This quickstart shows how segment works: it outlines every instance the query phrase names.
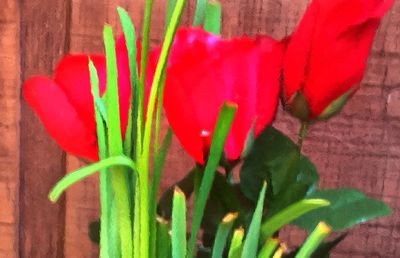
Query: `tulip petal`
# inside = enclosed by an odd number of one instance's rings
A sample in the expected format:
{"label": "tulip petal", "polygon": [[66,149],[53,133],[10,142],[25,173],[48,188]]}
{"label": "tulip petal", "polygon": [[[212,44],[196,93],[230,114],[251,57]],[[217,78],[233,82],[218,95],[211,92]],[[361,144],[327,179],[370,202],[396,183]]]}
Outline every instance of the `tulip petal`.
{"label": "tulip petal", "polygon": [[[96,128],[95,124],[94,113],[93,98],[91,94],[89,70],[88,69],[88,64],[89,56],[85,55],[67,55],[59,62],[55,71],[54,80],[61,88],[64,92],[65,95],[78,112],[78,114],[89,129],[94,130]],[[104,56],[98,55],[93,55],[89,57],[93,62],[98,72],[99,82],[100,94],[104,94],[106,79],[105,64],[105,60]]]}
{"label": "tulip petal", "polygon": [[[261,112],[271,107],[266,114],[260,114],[260,118],[257,124],[261,128],[271,121],[276,109],[278,89],[278,81],[272,82],[274,76],[260,75],[270,71],[262,71],[261,68],[269,68],[260,58],[269,58],[273,48],[265,49],[266,54],[261,55],[261,41],[245,37],[229,40],[225,40],[199,29],[180,29],[177,33],[168,64],[166,84],[164,94],[164,106],[167,118],[172,128],[185,150],[200,163],[204,162],[203,154],[208,147],[206,141],[200,136],[206,133],[212,134],[219,110],[225,101],[235,102],[238,106],[237,112],[225,144],[225,155],[228,160],[237,160],[240,156],[247,136],[256,119],[257,109]],[[276,68],[276,80],[279,76],[279,68]],[[259,99],[261,104],[260,108],[256,107]],[[270,93],[270,88],[273,88],[271,96],[266,96]],[[258,69],[261,62],[265,65]],[[265,95],[258,97],[259,93]],[[281,53],[276,55],[281,57]]]}
{"label": "tulip petal", "polygon": [[[309,104],[312,118],[316,117],[333,101],[360,83],[365,69],[369,52],[377,29],[384,12],[379,11],[390,1],[374,0],[359,0],[350,2],[345,0],[338,1],[317,1],[321,18],[315,30],[315,38],[310,56],[309,65],[309,72],[304,93]],[[380,17],[376,16],[381,13]]]}
{"label": "tulip petal", "polygon": [[[93,62],[98,72],[100,93],[101,95],[105,92],[106,83],[105,57],[100,55],[68,55],[60,61],[56,69],[54,79],[56,83],[60,85],[68,99],[76,109],[78,113],[88,128],[95,129],[93,98],[91,94],[89,70],[88,69],[88,63],[89,57]],[[130,101],[130,89],[129,66],[125,41],[117,40],[116,50],[118,69],[118,75],[119,99],[121,123],[121,131],[122,135],[125,135]]]}
{"label": "tulip petal", "polygon": [[278,42],[269,37],[264,36],[259,38],[260,54],[259,52],[260,62],[258,68],[259,78],[258,76],[257,105],[256,104],[257,112],[257,119],[255,125],[254,132],[256,137],[267,125],[271,124],[275,116],[279,100],[280,82],[281,73],[285,43]]}
{"label": "tulip petal", "polygon": [[26,101],[38,116],[51,137],[59,144],[61,148],[70,153],[93,161],[98,159],[97,140],[95,130],[90,130],[82,120],[77,111],[69,101],[61,88],[49,78],[36,76],[26,81],[23,86],[23,96]]}
{"label": "tulip petal", "polygon": [[369,51],[380,20],[393,3],[393,0],[337,0],[333,1],[313,0],[307,9],[297,29],[290,38],[284,61],[284,95],[287,102],[297,91],[301,91],[307,100],[311,114],[311,119],[315,118],[333,101],[358,84],[361,80],[364,72]]}

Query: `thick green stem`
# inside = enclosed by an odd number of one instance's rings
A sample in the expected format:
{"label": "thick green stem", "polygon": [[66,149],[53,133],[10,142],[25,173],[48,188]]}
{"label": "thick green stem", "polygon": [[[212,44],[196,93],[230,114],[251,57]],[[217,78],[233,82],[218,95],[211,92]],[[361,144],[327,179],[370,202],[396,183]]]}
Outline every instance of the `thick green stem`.
{"label": "thick green stem", "polygon": [[128,192],[129,194],[125,171],[122,167],[116,167],[111,169],[112,184],[115,197],[117,212],[117,221],[118,225],[121,244],[121,254],[122,258],[131,258],[133,253],[132,238],[132,229],[130,211],[129,199]]}

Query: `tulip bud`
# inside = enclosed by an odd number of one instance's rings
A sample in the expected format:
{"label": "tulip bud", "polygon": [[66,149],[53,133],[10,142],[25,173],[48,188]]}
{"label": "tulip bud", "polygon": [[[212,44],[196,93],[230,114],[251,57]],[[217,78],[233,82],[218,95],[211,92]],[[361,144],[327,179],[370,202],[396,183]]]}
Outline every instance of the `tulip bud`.
{"label": "tulip bud", "polygon": [[291,99],[287,101],[284,105],[285,110],[295,117],[302,121],[307,121],[309,120],[310,112],[305,96],[300,92],[296,92],[292,97]]}

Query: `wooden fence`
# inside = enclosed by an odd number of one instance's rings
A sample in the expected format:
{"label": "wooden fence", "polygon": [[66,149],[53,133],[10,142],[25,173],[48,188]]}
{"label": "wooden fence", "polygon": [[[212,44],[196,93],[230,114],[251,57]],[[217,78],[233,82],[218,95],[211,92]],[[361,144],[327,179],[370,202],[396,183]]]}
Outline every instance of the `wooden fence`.
{"label": "wooden fence", "polygon": [[[144,0],[2,0],[0,11],[0,133],[1,137],[0,148],[0,257],[12,258],[17,257],[35,258],[54,257],[97,257],[97,248],[87,238],[87,226],[98,214],[97,178],[92,178],[71,188],[63,200],[54,205],[47,200],[47,194],[50,188],[62,175],[80,165],[76,159],[63,153],[46,134],[38,120],[20,97],[20,86],[22,81],[34,74],[50,74],[60,57],[69,52],[102,52],[102,25],[106,22],[117,27],[116,5],[120,5],[129,11],[138,29],[141,25]],[[400,257],[400,63],[400,1],[396,1],[395,5],[382,23],[375,41],[362,87],[340,115],[326,123],[321,123],[312,127],[310,136],[305,143],[305,151],[317,165],[322,175],[321,185],[326,187],[351,186],[362,190],[374,197],[382,198],[395,210],[392,216],[357,227],[335,252],[334,257]],[[243,34],[252,35],[264,32],[280,39],[291,33],[305,9],[308,0],[224,0],[222,33],[226,37]],[[183,174],[192,164],[174,141],[165,173],[164,187]],[[151,38],[154,43],[158,42],[162,34],[165,5],[165,0],[155,0]],[[298,129],[298,123],[280,111],[278,118],[278,127],[294,136]],[[192,18],[194,1],[189,0],[182,23],[189,24]],[[303,234],[294,231],[288,231],[286,235],[291,243],[299,242]]]}

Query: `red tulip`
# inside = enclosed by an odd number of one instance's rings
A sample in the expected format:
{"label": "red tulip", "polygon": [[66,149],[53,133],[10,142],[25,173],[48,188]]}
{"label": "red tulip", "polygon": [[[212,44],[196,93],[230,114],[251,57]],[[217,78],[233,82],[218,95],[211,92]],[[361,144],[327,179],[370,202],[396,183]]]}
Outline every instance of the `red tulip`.
{"label": "red tulip", "polygon": [[[98,150],[94,112],[93,99],[91,93],[90,79],[89,75],[88,64],[89,56],[98,71],[100,92],[101,96],[105,92],[106,78],[105,55],[68,55],[59,62],[52,79],[44,76],[35,76],[24,82],[23,89],[23,96],[28,104],[37,114],[49,134],[65,151],[84,158],[94,161],[98,159]],[[130,99],[130,91],[129,70],[126,46],[125,42],[122,38],[117,42],[116,49],[118,73],[119,103],[121,122],[121,134],[124,135],[127,122]]]}
{"label": "red tulip", "polygon": [[282,48],[280,44],[271,39],[266,37],[255,39],[244,37],[226,40],[199,29],[181,29],[177,32],[168,63],[164,99],[164,109],[170,125],[185,150],[199,163],[204,163],[219,110],[223,103],[227,101],[237,103],[238,109],[226,141],[224,152],[228,160],[237,160],[241,155],[245,141],[253,125],[256,135],[273,120],[277,105],[279,88],[279,74]]}
{"label": "red tulip", "polygon": [[284,100],[286,107],[297,117],[305,121],[316,119],[327,118],[338,112],[347,100],[358,88],[364,72],[369,51],[376,31],[384,14],[395,0],[313,0],[306,11],[298,27],[289,40],[284,58],[283,72]]}

